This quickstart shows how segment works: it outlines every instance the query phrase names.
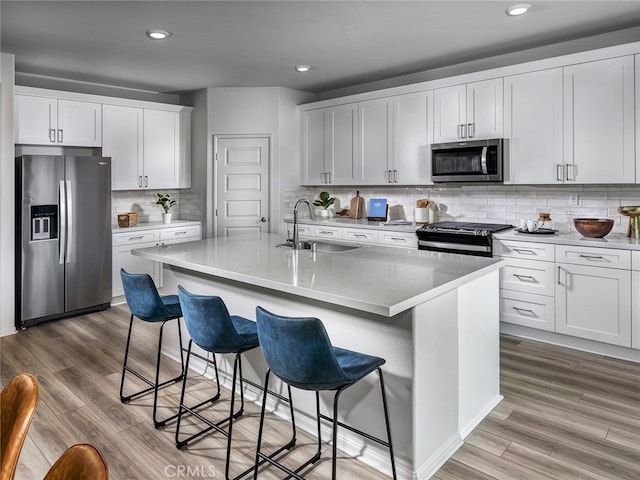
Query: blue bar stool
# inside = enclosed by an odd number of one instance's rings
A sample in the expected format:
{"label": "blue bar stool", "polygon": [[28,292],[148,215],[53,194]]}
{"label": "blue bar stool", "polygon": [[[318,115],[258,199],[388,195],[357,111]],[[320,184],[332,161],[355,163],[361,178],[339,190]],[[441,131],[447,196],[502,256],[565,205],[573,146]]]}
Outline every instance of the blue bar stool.
{"label": "blue bar stool", "polygon": [[[257,307],[257,330],[261,348],[268,367],[265,379],[264,391],[259,428],[254,475],[254,479],[258,478],[258,465],[266,461],[287,473],[288,477],[304,480],[299,474],[301,470],[319,459],[321,454],[321,419],[332,422],[333,429],[332,462],[332,479],[336,479],[337,426],[340,426],[389,448],[393,480],[397,478],[396,473],[383,377],[381,366],[385,363],[385,359],[332,346],[323,324],[319,319],[311,317],[296,318],[280,316],[269,312],[261,307]],[[291,386],[304,390],[315,391],[316,395],[317,430],[318,438],[317,451],[313,457],[293,471],[273,459],[274,454],[266,455],[261,452],[261,445],[269,377],[272,372],[289,387],[289,397]],[[387,437],[386,441],[354,428],[337,420],[339,397],[343,391],[374,371],[377,370],[379,376]],[[319,391],[334,390],[333,418],[320,413]],[[295,435],[295,421],[291,404],[292,426]]]}
{"label": "blue bar stool", "polygon": [[[227,437],[227,445],[225,471],[225,478],[229,479],[229,471],[232,437],[233,420],[241,416],[244,410],[242,367],[242,353],[259,346],[256,323],[243,317],[230,315],[223,300],[217,296],[207,296],[192,294],[183,287],[178,285],[178,294],[187,330],[191,337],[187,349],[185,374],[183,380],[175,438],[177,449],[182,447],[213,430],[219,432]],[[194,406],[185,405],[184,400],[187,381],[189,362],[192,355],[216,366],[215,353],[235,353],[230,407],[228,416],[217,422],[213,422],[202,415],[199,409],[206,404],[215,402],[220,397],[220,389],[217,368],[216,375],[217,393],[212,397]],[[187,413],[191,414],[207,425],[204,429],[184,439],[180,440],[180,428],[182,417]],[[213,354],[213,361],[192,351],[193,342],[202,349]],[[240,409],[235,413],[236,383],[240,385]],[[251,467],[235,478],[241,478],[255,468]],[[222,427],[228,422],[227,431]]]}
{"label": "blue bar stool", "polygon": [[[177,295],[160,296],[152,279],[148,274],[131,274],[122,269],[120,270],[126,301],[130,310],[131,314],[123,365],[120,392],[120,400],[124,403],[152,391],[154,395],[153,404],[153,419],[155,429],[163,426],[169,421],[177,418],[178,414],[173,415],[161,420],[157,420],[157,407],[158,389],[183,379],[185,368],[182,345],[182,337],[180,323],[176,321],[179,335],[181,362],[181,374],[160,384],[160,370],[163,330],[167,321],[181,318],[182,314]],[[134,317],[146,322],[161,323],[159,334],[156,363],[155,380],[148,379],[140,373],[128,366],[128,361]],[[126,373],[130,373],[150,386],[127,396],[124,395],[124,388]]]}

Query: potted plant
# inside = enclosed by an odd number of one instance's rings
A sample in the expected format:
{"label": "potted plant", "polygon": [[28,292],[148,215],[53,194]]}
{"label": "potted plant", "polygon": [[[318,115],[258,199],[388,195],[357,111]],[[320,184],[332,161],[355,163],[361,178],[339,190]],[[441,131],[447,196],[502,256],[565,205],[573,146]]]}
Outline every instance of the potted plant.
{"label": "potted plant", "polygon": [[331,197],[328,192],[323,191],[319,194],[319,198],[314,201],[313,205],[318,207],[322,207],[321,214],[322,217],[329,217],[330,213],[328,209],[331,205],[333,205],[336,199],[335,197]]}
{"label": "potted plant", "polygon": [[163,223],[171,223],[172,214],[169,213],[170,209],[178,203],[176,199],[172,198],[170,194],[166,193],[157,193],[156,204],[160,205],[164,211],[162,214],[162,219]]}

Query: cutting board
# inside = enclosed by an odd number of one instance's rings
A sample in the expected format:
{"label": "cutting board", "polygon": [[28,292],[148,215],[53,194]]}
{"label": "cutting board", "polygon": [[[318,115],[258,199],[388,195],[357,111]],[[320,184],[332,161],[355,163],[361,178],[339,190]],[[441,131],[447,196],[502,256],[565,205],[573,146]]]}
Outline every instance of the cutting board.
{"label": "cutting board", "polygon": [[359,219],[364,217],[364,199],[359,196],[359,191],[357,191],[356,196],[351,200],[349,208],[349,217],[355,219]]}

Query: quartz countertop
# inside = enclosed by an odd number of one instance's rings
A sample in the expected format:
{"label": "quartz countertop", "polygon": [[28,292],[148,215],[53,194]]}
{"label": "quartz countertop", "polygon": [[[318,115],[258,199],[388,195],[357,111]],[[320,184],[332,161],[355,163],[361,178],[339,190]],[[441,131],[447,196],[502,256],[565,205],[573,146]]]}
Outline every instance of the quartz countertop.
{"label": "quartz countertop", "polygon": [[[421,227],[421,224],[416,225],[413,221],[411,224],[395,225],[381,225],[382,222],[378,221],[369,221],[366,219],[354,219],[338,217],[334,217],[327,219],[319,219],[321,218],[312,219],[307,217],[307,218],[298,218],[298,224],[312,225],[331,226],[366,229],[371,229],[389,231],[415,233],[417,229]],[[285,222],[293,224],[293,218],[285,218]]]}
{"label": "quartz countertop", "polygon": [[210,238],[201,241],[132,250],[134,255],[193,271],[376,314],[391,317],[499,268],[503,263],[501,259],[468,256],[409,249],[364,245],[351,250],[334,253],[313,253],[309,250],[294,251],[289,246],[277,246],[285,240],[279,234],[262,234],[259,238],[251,237]]}
{"label": "quartz countertop", "polygon": [[199,225],[202,223],[199,221],[181,220],[174,220],[170,223],[154,222],[143,222],[131,227],[119,227],[117,224],[112,226],[112,233],[127,233],[131,232],[148,230],[157,229],[161,229],[175,227],[181,227],[195,225]]}
{"label": "quartz countertop", "polygon": [[634,250],[640,250],[640,239],[627,237],[623,234],[615,233],[611,233],[603,238],[590,238],[584,237],[577,232],[548,234],[537,234],[521,233],[514,229],[506,231],[500,232],[493,234],[494,238],[500,240],[511,240],[551,244],[594,247]]}

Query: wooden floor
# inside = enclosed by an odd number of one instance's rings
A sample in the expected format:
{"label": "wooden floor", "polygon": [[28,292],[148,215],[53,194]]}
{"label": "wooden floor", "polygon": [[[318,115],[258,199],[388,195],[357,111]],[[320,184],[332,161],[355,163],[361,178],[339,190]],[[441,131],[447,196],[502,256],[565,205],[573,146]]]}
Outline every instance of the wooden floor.
{"label": "wooden floor", "polygon": [[[501,343],[501,389],[505,399],[467,438],[464,445],[433,477],[438,480],[515,479],[596,479],[601,480],[640,479],[640,365],[505,336]],[[151,398],[147,396],[123,406],[118,397],[121,362],[128,320],[127,307],[116,307],[107,311],[40,325],[0,339],[1,381],[3,386],[17,373],[27,371],[37,375],[40,385],[40,402],[22,453],[16,480],[42,480],[52,462],[71,444],[86,442],[96,445],[106,457],[112,480],[181,478],[207,479],[224,477],[225,439],[216,433],[181,451],[174,447],[174,424],[156,431],[151,424]],[[234,446],[231,475],[235,475],[252,463],[257,423],[257,407],[247,403],[247,414],[234,425]],[[136,349],[133,359],[142,369],[146,358],[152,357],[157,333],[156,327],[137,322],[134,334]],[[386,478],[357,461],[341,456],[338,465],[338,478],[342,480]],[[205,399],[212,382],[197,375],[189,384],[190,400]],[[179,389],[175,384],[161,393],[161,415],[173,412],[178,401]],[[267,440],[274,444],[281,442],[288,432],[287,423],[271,417]],[[287,459],[294,463],[312,452],[313,439],[299,434],[299,445]],[[310,479],[330,479],[330,462],[326,456],[307,473]],[[259,479],[282,478],[272,468],[260,471]],[[178,372],[178,366],[172,362],[173,371]]]}

